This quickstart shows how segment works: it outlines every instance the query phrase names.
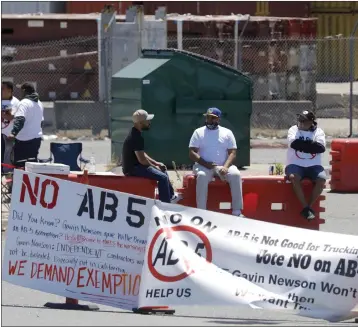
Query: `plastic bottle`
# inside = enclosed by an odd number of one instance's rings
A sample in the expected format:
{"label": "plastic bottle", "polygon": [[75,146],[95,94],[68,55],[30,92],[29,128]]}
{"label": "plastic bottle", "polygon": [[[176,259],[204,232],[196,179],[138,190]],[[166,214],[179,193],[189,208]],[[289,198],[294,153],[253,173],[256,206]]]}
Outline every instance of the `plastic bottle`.
{"label": "plastic bottle", "polygon": [[91,157],[90,156],[89,168],[88,173],[91,174],[95,174],[96,172],[96,166],[95,159],[93,155],[93,153]]}

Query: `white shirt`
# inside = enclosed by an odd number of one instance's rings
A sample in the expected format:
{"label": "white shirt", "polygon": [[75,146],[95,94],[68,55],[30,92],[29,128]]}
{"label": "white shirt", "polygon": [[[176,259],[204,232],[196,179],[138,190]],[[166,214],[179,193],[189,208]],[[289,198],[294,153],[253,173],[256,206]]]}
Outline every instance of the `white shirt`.
{"label": "white shirt", "polygon": [[308,140],[312,140],[321,144],[324,146],[326,146],[325,134],[323,130],[317,127],[314,131],[303,131],[298,129],[297,125],[290,127],[288,133],[288,146],[289,148],[287,154],[287,165],[294,164],[303,167],[308,167],[318,165],[322,166],[322,154],[310,154],[297,151],[291,148],[291,144],[294,140],[299,139]]}
{"label": "white shirt", "polygon": [[[10,100],[2,100],[2,101],[1,105],[3,109],[5,106],[9,106],[13,109],[11,111],[12,115],[14,115],[20,102],[16,97],[12,97],[12,99]],[[9,136],[10,135],[13,128],[13,121],[8,122],[7,120],[6,122],[2,122],[2,128],[1,133],[7,136]]]}
{"label": "white shirt", "polygon": [[42,137],[42,129],[41,124],[44,119],[43,114],[44,109],[42,104],[40,101],[36,102],[32,101],[28,99],[22,99],[19,104],[16,112],[14,117],[18,117],[22,116],[25,117],[25,122],[23,127],[20,131],[16,137],[19,141],[28,141],[33,139]]}
{"label": "white shirt", "polygon": [[224,165],[228,157],[228,149],[237,149],[236,141],[232,131],[224,127],[220,126],[214,130],[210,130],[205,126],[195,130],[192,136],[189,144],[189,148],[198,148],[200,157],[208,162],[212,162],[220,166]]}

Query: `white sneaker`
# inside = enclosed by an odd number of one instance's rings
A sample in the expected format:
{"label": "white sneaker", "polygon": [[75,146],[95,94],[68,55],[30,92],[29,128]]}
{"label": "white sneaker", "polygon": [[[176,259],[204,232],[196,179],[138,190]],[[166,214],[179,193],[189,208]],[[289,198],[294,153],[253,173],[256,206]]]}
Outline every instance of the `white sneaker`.
{"label": "white sneaker", "polygon": [[183,199],[183,197],[181,193],[178,193],[176,191],[171,199],[171,203],[175,204],[176,203],[182,199]]}

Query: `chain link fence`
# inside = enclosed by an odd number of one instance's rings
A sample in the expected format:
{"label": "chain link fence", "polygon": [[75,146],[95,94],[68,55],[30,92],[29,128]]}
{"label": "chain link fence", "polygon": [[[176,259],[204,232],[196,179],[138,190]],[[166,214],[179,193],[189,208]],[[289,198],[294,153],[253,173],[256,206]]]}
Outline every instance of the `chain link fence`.
{"label": "chain link fence", "polygon": [[[97,35],[90,37],[78,37],[48,42],[23,45],[2,44],[2,80],[9,80],[18,86],[25,82],[30,82],[34,84],[45,107],[45,133],[56,133],[75,138],[86,135],[102,135],[106,133],[108,116],[104,103],[99,97],[98,38]],[[14,91],[16,97],[20,97],[20,91],[17,87]]]}
{"label": "chain link fence", "polygon": [[[321,39],[243,39],[236,42],[232,39],[204,38],[200,36],[194,37],[185,37],[178,42],[176,34],[168,38],[168,47],[181,49],[209,57],[238,69],[251,78],[253,82],[253,111],[251,120],[252,128],[252,137],[282,137],[286,135],[288,127],[295,122],[295,114],[304,110],[313,110],[318,118],[321,125],[329,136],[345,136],[349,135],[350,102],[350,77],[349,73],[352,62],[349,53],[349,46],[350,38],[336,37],[329,37]],[[354,66],[353,101],[353,129],[358,135],[358,81],[358,52],[355,51],[353,59]],[[352,38],[356,49],[358,49],[358,38]]]}
{"label": "chain link fence", "polygon": [[[319,39],[276,39],[239,39],[237,43],[232,39],[196,37],[184,37],[179,41],[176,35],[169,35],[167,39],[167,47],[185,50],[217,60],[240,70],[253,80],[253,90],[252,137],[282,137],[286,135],[287,128],[295,122],[295,114],[303,110],[311,109],[315,111],[321,125],[329,136],[347,136],[349,132],[349,103],[350,97],[349,70],[352,63],[349,53],[349,38],[340,37]],[[101,94],[100,77],[98,45],[103,44],[96,35],[92,37],[79,37],[49,42],[26,45],[2,45],[2,80],[11,80],[15,85],[33,81],[45,106],[45,133],[55,133],[72,138],[83,136],[98,136],[102,138],[108,134],[108,108]],[[140,41],[126,39],[120,43],[116,37],[112,41],[112,46],[124,46],[120,58],[113,58],[108,54],[108,71],[114,66],[122,67],[134,61],[139,53]],[[353,101],[353,130],[358,134],[358,82],[354,82]],[[358,51],[355,51],[354,80],[358,79]],[[358,49],[358,38],[354,38],[355,49]],[[15,90],[15,96],[19,96],[19,90]]]}

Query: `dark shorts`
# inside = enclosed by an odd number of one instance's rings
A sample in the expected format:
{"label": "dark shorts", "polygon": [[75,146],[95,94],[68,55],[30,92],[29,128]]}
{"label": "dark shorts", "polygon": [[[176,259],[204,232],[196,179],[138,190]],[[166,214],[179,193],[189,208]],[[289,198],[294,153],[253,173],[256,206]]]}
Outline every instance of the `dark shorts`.
{"label": "dark shorts", "polygon": [[306,178],[312,180],[310,181],[315,181],[319,179],[327,180],[327,176],[324,167],[318,165],[314,166],[307,167],[303,167],[296,165],[292,164],[287,166],[286,165],[285,172],[286,176],[288,176],[292,174],[299,175],[302,179]]}

